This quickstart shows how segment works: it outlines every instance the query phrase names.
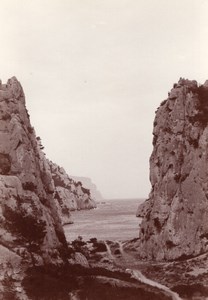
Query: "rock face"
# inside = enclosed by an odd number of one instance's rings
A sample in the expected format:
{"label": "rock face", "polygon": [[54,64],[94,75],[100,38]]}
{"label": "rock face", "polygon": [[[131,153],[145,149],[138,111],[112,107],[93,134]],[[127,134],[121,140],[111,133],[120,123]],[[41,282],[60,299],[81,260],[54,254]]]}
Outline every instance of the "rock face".
{"label": "rock face", "polygon": [[84,186],[90,190],[91,196],[94,201],[102,201],[103,199],[103,198],[101,194],[97,188],[97,186],[92,182],[90,178],[84,177],[80,177],[72,176],[72,178],[76,181],[81,181]]}
{"label": "rock face", "polygon": [[54,184],[55,188],[55,192],[54,196],[59,215],[61,218],[63,224],[67,224],[71,223],[71,216],[70,211],[77,210],[87,209],[91,209],[96,207],[95,201],[91,198],[91,190],[84,187],[82,181],[76,181],[69,177],[65,170],[57,165],[53,163],[48,161]]}
{"label": "rock face", "polygon": [[40,264],[59,262],[63,261],[59,252],[63,254],[63,249],[66,245],[62,224],[71,223],[71,218],[70,211],[78,209],[89,209],[95,207],[95,202],[91,199],[90,190],[83,187],[81,181],[77,182],[70,178],[63,169],[47,159],[42,151],[42,147],[40,138],[35,136],[35,132],[30,123],[29,116],[25,107],[25,100],[23,91],[21,86],[15,77],[9,79],[6,85],[0,85],[0,194],[0,230],[1,242],[5,247],[10,248],[17,244],[18,246],[15,252],[21,251],[24,252],[26,256],[30,257],[32,252],[33,263],[37,260]]}
{"label": "rock face", "polygon": [[2,246],[10,250],[20,256],[32,261],[33,265],[59,264],[63,263],[63,251],[66,250],[66,242],[60,219],[57,213],[56,205],[54,199],[54,194],[55,188],[49,165],[44,154],[41,150],[37,141],[34,130],[31,126],[25,104],[24,94],[21,86],[15,77],[9,79],[6,85],[1,84],[0,89],[0,190],[0,242]]}
{"label": "rock face", "polygon": [[86,209],[95,207],[95,203],[91,198],[89,190],[83,187],[81,182],[76,182],[67,175],[64,169],[49,161],[43,152],[40,138],[36,137],[34,129],[31,126],[29,116],[25,106],[25,99],[22,87],[16,78],[12,77],[5,85],[0,82],[0,280],[0,299],[16,299],[16,293],[19,295],[17,299],[28,299],[24,293],[24,289],[21,283],[25,275],[24,272],[29,266],[45,266],[46,268],[65,265],[69,259],[68,248],[62,225],[71,222],[70,217],[70,210],[81,209]]}
{"label": "rock face", "polygon": [[168,260],[181,259],[198,255],[208,251],[208,142],[208,82],[198,88],[197,81],[192,81],[181,79],[175,84],[169,95],[168,99],[162,102],[156,113],[153,134],[153,151],[150,160],[150,178],[152,189],[148,199],[138,208],[137,216],[144,218],[141,224],[139,251],[141,257],[149,259],[164,260]]}

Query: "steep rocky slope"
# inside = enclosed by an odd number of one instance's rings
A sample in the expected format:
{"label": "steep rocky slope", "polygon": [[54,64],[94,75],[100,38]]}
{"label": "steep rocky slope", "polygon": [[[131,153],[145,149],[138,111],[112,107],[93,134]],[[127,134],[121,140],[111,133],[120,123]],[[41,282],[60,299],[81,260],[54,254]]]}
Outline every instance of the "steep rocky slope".
{"label": "steep rocky slope", "polygon": [[102,201],[103,199],[103,198],[100,192],[97,188],[97,186],[93,183],[91,179],[87,177],[82,177],[72,176],[72,179],[76,180],[74,181],[78,181],[82,182],[83,185],[90,190],[91,196],[94,201]]}
{"label": "steep rocky slope", "polygon": [[61,253],[66,244],[65,238],[59,217],[56,211],[56,206],[53,198],[54,186],[49,166],[42,151],[40,149],[36,139],[34,130],[31,126],[28,113],[25,107],[25,100],[22,88],[17,79],[14,77],[8,80],[7,85],[0,85],[0,192],[0,230],[1,244],[11,250],[18,254],[22,253],[32,259],[34,264],[62,263]]}
{"label": "steep rocky slope", "polygon": [[77,210],[87,209],[91,209],[96,207],[95,201],[92,198],[91,194],[91,190],[84,187],[82,182],[73,180],[65,171],[63,168],[53,163],[48,161],[54,184],[55,188],[55,192],[54,196],[58,211],[62,221],[62,224],[66,224],[71,222],[71,216],[70,211]]}
{"label": "steep rocky slope", "polygon": [[[69,198],[69,209],[84,208],[93,205],[89,190],[84,188],[81,183],[69,178],[63,169],[48,161],[42,151],[40,139],[35,137],[35,132],[30,123],[29,116],[25,107],[25,100],[23,90],[17,79],[13,77],[4,85],[0,84],[0,211],[0,299],[19,299],[23,300],[34,299],[72,299],[85,298],[96,299],[100,298],[105,299],[109,298],[124,299],[138,299],[138,295],[141,299],[169,299],[167,294],[146,284],[131,278],[130,274],[124,273],[119,270],[111,271],[101,268],[89,268],[86,258],[76,249],[70,249],[66,243],[61,220],[63,214],[62,207],[68,212],[68,208],[64,206]],[[76,265],[82,263],[85,267]]]}
{"label": "steep rocky slope", "polygon": [[[31,125],[29,116],[25,106],[25,99],[23,90],[17,79],[13,77],[5,84],[0,83],[0,195],[0,295],[7,297],[8,282],[17,284],[15,291],[20,291],[22,299],[24,294],[20,282],[23,277],[24,269],[31,265],[36,266],[59,266],[64,265],[67,261],[68,254],[68,249],[62,225],[64,223],[70,222],[70,210],[91,208],[96,205],[90,196],[90,191],[82,186],[81,182],[78,183],[68,177],[64,169],[59,167],[46,159],[45,155],[42,151],[42,145],[39,137],[36,137],[34,129]],[[6,281],[6,291],[3,287]],[[11,292],[8,297],[13,297]]]}
{"label": "steep rocky slope", "polygon": [[208,142],[208,82],[199,87],[196,81],[192,81],[181,79],[174,86],[169,94],[168,99],[162,102],[156,113],[153,133],[154,137],[153,142],[153,151],[150,160],[150,178],[152,189],[148,199],[138,208],[137,216],[142,217],[139,246],[138,248],[140,256],[144,258],[161,260],[165,259],[169,260],[180,259],[195,256],[208,251]]}
{"label": "steep rocky slope", "polygon": [[[21,86],[15,77],[9,79],[6,85],[0,85],[0,179],[1,204],[0,207],[1,220],[1,227],[0,231],[1,239],[1,243],[9,247],[15,243],[15,240],[21,236],[22,241],[19,245],[34,243],[38,244],[38,251],[44,252],[40,256],[45,259],[49,259],[48,254],[43,254],[50,249],[50,256],[54,256],[53,249],[57,249],[65,244],[65,239],[61,224],[70,223],[70,211],[77,209],[87,209],[95,207],[95,202],[91,199],[90,190],[83,187],[81,182],[77,182],[70,178],[63,169],[50,161],[46,159],[45,155],[42,151],[42,147],[40,138],[35,136],[35,132],[30,123],[29,116],[25,107],[25,100],[23,91]],[[32,241],[37,230],[37,242]],[[29,236],[33,230],[33,236]]]}
{"label": "steep rocky slope", "polygon": [[36,139],[34,130],[31,126],[25,104],[24,94],[21,86],[15,77],[9,79],[6,85],[0,84],[0,190],[0,299],[16,299],[16,292],[21,294],[22,299],[24,299],[24,292],[21,285],[21,281],[24,276],[24,269],[31,265],[58,266],[62,265],[66,262],[67,246],[63,230],[54,199],[54,185],[49,165]]}

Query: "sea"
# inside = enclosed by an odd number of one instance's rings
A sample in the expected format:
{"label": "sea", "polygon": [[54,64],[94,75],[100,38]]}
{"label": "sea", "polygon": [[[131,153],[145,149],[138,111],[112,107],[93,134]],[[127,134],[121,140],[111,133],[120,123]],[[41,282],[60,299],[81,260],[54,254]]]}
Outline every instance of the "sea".
{"label": "sea", "polygon": [[123,241],[130,240],[134,238],[138,238],[139,232],[139,224],[141,223],[141,219],[136,217],[136,212],[139,204],[141,204],[145,199],[113,199],[111,200],[104,200],[98,203],[97,204],[97,208],[89,210],[84,210],[71,212],[73,224],[65,225],[64,228],[67,241],[71,242],[76,239],[79,235],[86,241],[92,238],[96,238],[99,240],[109,240],[116,241],[114,240]]}

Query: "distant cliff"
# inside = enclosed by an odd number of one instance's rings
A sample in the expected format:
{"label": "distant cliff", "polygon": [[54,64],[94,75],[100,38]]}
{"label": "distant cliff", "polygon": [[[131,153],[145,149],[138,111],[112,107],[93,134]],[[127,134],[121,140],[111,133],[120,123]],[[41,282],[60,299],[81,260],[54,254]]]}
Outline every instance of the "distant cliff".
{"label": "distant cliff", "polygon": [[170,92],[167,100],[163,101],[157,111],[154,123],[153,137],[153,151],[150,160],[150,178],[152,189],[148,199],[138,209],[137,215],[144,218],[141,224],[139,252],[140,256],[144,258],[161,260],[165,259],[168,260],[181,259],[195,256],[208,251],[208,142],[208,81],[204,85],[198,86],[197,81],[192,81],[180,79],[178,83],[174,85]]}
{"label": "distant cliff", "polygon": [[58,211],[62,221],[62,224],[66,224],[71,222],[71,216],[70,211],[76,210],[91,209],[96,207],[96,204],[91,194],[92,191],[84,184],[79,180],[75,181],[72,177],[67,174],[63,168],[51,162],[48,162],[49,164],[55,188],[55,192],[54,196]]}
{"label": "distant cliff", "polygon": [[85,187],[89,189],[91,194],[92,199],[95,201],[102,201],[103,199],[103,198],[100,192],[97,188],[97,186],[93,183],[91,179],[86,177],[80,177],[72,176],[70,177],[76,181],[81,181]]}

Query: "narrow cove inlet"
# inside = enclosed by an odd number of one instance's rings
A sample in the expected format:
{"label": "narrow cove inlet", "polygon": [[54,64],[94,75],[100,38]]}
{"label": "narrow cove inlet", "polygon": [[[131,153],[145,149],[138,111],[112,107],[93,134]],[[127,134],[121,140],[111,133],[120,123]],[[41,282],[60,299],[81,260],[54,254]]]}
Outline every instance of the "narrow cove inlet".
{"label": "narrow cove inlet", "polygon": [[133,239],[139,237],[139,224],[141,219],[136,217],[136,212],[138,205],[144,201],[144,199],[114,199],[112,200],[105,200],[101,202],[97,203],[97,208],[91,210],[87,210],[77,211],[71,212],[73,224],[65,225],[64,229],[67,241],[71,241],[75,240],[79,235],[85,240],[92,238],[96,238],[101,240],[124,241]]}
{"label": "narrow cove inlet", "polygon": [[[208,82],[199,88],[196,82],[180,79],[170,92],[167,100],[163,101],[157,111],[154,123],[153,151],[150,160],[150,179],[152,187],[148,200],[138,199],[97,200],[93,196],[93,183],[89,188],[85,179],[71,178],[64,169],[46,158],[40,138],[36,137],[25,106],[24,92],[17,78],[13,77],[0,87],[0,96],[2,104],[2,118],[0,126],[4,140],[1,145],[0,162],[0,188],[2,197],[0,197],[0,229],[1,233],[0,254],[0,299],[47,300],[169,300],[206,300],[208,296],[208,229],[207,225],[208,207],[207,195],[208,185],[207,165],[208,133]],[[176,119],[186,116],[179,125]]]}
{"label": "narrow cove inlet", "polygon": [[[66,238],[70,246],[74,247],[87,258],[88,262],[83,260],[81,256],[76,256],[78,262],[84,264],[89,262],[91,266],[97,267],[99,266],[112,271],[123,270],[125,273],[130,274],[130,277],[138,281],[142,284],[146,284],[163,291],[164,295],[168,299],[181,300],[178,293],[171,291],[168,287],[146,277],[141,271],[141,265],[137,260],[137,256],[133,255],[129,249],[124,249],[130,240],[134,241],[138,239],[141,218],[137,218],[135,213],[138,205],[142,203],[145,199],[114,199],[110,200],[104,200],[97,204],[97,208],[90,210],[76,211],[72,212],[73,224],[65,225],[64,227]],[[81,299],[78,294],[76,299]]]}

